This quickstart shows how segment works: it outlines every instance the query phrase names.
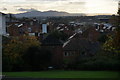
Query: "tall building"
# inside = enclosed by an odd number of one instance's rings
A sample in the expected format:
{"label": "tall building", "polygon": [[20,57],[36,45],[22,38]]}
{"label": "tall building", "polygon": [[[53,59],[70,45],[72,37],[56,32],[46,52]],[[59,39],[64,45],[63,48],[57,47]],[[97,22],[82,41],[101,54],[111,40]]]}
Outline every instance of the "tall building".
{"label": "tall building", "polygon": [[47,24],[42,24],[42,33],[47,33],[48,32],[47,28]]}
{"label": "tall building", "polygon": [[6,33],[6,19],[5,14],[4,14],[0,12],[0,35],[5,35]]}

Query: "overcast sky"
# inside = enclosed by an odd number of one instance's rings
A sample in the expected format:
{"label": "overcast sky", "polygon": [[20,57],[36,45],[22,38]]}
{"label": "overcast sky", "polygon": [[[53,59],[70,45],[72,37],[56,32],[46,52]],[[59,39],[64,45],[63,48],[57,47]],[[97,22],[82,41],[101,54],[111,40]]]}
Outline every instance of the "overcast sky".
{"label": "overcast sky", "polygon": [[0,12],[9,13],[21,13],[23,12],[36,10],[43,11],[54,10],[59,11],[63,11],[71,13],[98,13],[105,14],[103,13],[112,14],[116,14],[118,9],[118,1],[120,0],[0,0]]}

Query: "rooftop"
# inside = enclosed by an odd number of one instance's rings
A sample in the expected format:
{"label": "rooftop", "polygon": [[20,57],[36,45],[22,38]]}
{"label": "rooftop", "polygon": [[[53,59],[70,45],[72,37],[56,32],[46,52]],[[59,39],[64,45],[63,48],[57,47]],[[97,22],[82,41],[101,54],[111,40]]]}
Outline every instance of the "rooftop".
{"label": "rooftop", "polygon": [[1,12],[0,13],[0,14],[5,15],[7,15]]}

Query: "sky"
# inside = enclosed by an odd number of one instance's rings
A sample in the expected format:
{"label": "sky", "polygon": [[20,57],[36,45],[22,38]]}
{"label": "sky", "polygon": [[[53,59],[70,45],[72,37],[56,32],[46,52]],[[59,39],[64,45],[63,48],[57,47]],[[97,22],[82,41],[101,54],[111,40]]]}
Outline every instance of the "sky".
{"label": "sky", "polygon": [[64,11],[70,13],[81,13],[96,14],[117,14],[118,8],[118,1],[120,0],[0,0],[0,12],[7,13],[12,13],[16,14],[17,13],[21,13],[29,11],[35,11],[33,10],[44,11],[52,10],[59,11]]}

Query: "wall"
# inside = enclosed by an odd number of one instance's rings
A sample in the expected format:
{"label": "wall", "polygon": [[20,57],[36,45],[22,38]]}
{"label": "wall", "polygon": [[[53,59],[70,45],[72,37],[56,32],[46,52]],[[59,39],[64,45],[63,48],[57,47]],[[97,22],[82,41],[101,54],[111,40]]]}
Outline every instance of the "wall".
{"label": "wall", "polygon": [[42,24],[42,33],[47,33],[47,24]]}
{"label": "wall", "polygon": [[1,77],[2,73],[2,35],[1,37],[2,31],[2,16],[0,12],[0,80],[1,80],[2,76]]}
{"label": "wall", "polygon": [[0,36],[2,33],[2,14],[0,12]]}
{"label": "wall", "polygon": [[2,19],[2,25],[3,27],[2,26],[3,34],[6,34],[6,18],[3,14]]}
{"label": "wall", "polygon": [[5,15],[1,13],[0,14],[0,34],[4,34],[2,35],[6,34],[6,22]]}
{"label": "wall", "polygon": [[52,53],[51,66],[56,66],[57,68],[61,68],[62,67],[63,57],[63,53],[62,55],[63,51],[62,46],[58,45],[57,46],[53,46],[47,45],[49,46],[41,46],[45,49],[48,50]]}

